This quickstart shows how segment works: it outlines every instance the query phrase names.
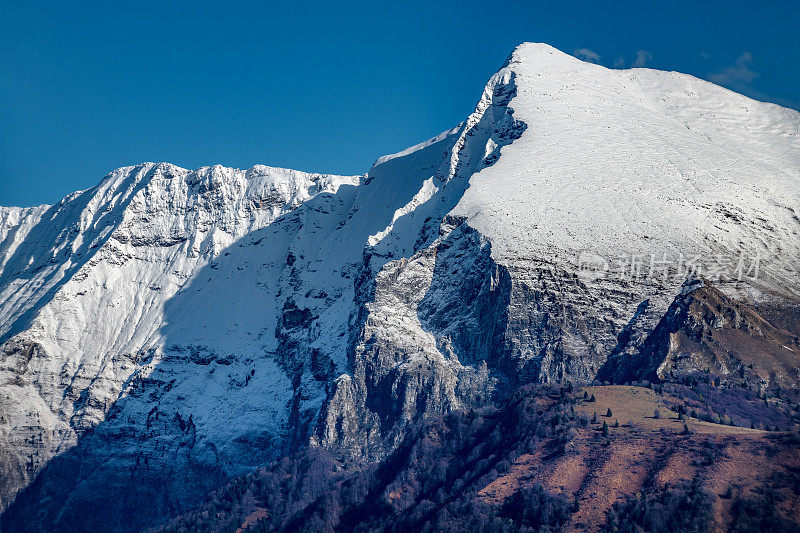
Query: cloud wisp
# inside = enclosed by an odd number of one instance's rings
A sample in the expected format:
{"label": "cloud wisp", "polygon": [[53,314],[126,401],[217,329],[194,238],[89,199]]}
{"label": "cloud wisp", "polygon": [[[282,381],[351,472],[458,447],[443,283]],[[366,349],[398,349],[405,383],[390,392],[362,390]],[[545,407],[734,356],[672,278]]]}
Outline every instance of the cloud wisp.
{"label": "cloud wisp", "polygon": [[573,55],[585,61],[588,61],[594,63],[599,63],[600,55],[593,51],[589,49],[585,48],[581,48],[573,51]]}
{"label": "cloud wisp", "polygon": [[[621,56],[613,62],[613,68],[617,68],[621,69],[628,68],[644,68],[653,57],[651,53],[645,50],[638,50],[636,53],[636,59],[631,63],[629,65],[624,56]],[[576,56],[578,51],[575,51]]]}
{"label": "cloud wisp", "polygon": [[641,68],[645,67],[647,63],[653,58],[652,54],[647,51],[643,50],[638,50],[636,54],[636,59],[631,67],[636,68]]}
{"label": "cloud wisp", "polygon": [[743,52],[737,59],[733,65],[723,69],[716,73],[712,74],[709,78],[713,82],[721,84],[749,84],[759,74],[751,68],[753,61],[751,52]]}

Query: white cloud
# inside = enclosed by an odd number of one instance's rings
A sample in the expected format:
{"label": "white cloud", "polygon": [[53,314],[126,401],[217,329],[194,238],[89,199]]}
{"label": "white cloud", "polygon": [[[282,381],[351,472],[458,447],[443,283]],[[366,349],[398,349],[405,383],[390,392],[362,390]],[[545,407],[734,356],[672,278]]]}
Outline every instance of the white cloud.
{"label": "white cloud", "polygon": [[749,67],[753,64],[753,59],[751,53],[747,52],[743,52],[732,66],[726,68],[710,76],[710,80],[720,84],[733,83],[742,83],[746,84],[751,82],[758,74]]}
{"label": "white cloud", "polygon": [[573,50],[573,55],[583,60],[595,63],[599,62],[600,58],[599,54],[589,49],[585,48]]}
{"label": "white cloud", "polygon": [[641,68],[646,66],[646,63],[652,59],[652,54],[644,50],[638,50],[636,55],[636,59],[631,67],[636,68]]}
{"label": "white cloud", "polygon": [[624,57],[621,56],[614,62],[613,67],[616,68],[621,68],[625,67],[625,61]]}

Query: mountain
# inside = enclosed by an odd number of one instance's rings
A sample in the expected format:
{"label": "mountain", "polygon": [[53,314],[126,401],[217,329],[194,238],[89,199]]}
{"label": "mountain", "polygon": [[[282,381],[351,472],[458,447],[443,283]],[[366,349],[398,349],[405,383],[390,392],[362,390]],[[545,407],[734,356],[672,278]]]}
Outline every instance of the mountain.
{"label": "mountain", "polygon": [[[679,359],[668,339],[686,327],[685,282],[700,278],[715,291],[697,300],[710,308],[742,306],[745,324],[763,324],[760,353],[779,354],[785,372],[774,374],[771,360],[741,356],[737,338],[693,363],[673,366],[685,375],[708,372],[723,379],[741,379],[740,364],[711,364],[732,358],[750,365],[746,383],[767,391],[798,388],[800,268],[800,113],[771,104],[758,102],[690,76],[647,69],[613,70],[580,61],[543,44],[522,44],[488,82],[473,113],[457,127],[399,153],[379,158],[363,176],[322,175],[260,166],[244,171],[216,166],[191,171],[162,163],[116,169],[93,188],[67,196],[58,205],[0,210],[0,502],[3,524],[14,529],[138,531],[194,507],[225,481],[313,444],[349,466],[388,459],[419,426],[451,413],[497,406],[525,384],[654,378],[650,369]],[[703,315],[702,324],[720,324]]]}
{"label": "mountain", "polygon": [[[582,389],[548,385],[525,385],[495,407],[451,413],[413,428],[401,445],[384,460],[356,468],[347,467],[321,448],[306,448],[236,478],[211,494],[203,504],[153,530],[161,533],[243,531],[475,531],[498,532],[535,531],[760,531],[795,532],[800,522],[800,503],[797,473],[800,468],[800,440],[797,436],[741,427],[742,418],[735,414],[737,426],[701,420],[684,409],[699,402],[682,400],[687,388],[669,384],[652,388],[640,386],[595,386]],[[711,385],[696,389],[712,396],[725,396],[725,405],[749,406],[751,419],[773,414],[754,395]]]}

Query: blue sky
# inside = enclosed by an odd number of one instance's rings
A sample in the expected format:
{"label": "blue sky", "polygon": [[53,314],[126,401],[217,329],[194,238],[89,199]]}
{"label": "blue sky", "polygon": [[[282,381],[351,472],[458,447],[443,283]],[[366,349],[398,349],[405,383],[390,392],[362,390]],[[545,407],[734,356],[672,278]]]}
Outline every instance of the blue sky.
{"label": "blue sky", "polygon": [[362,174],[379,155],[404,149],[460,122],[471,112],[488,77],[496,71],[516,44],[525,41],[545,42],[609,66],[641,64],[654,68],[682,71],[717,82],[756,98],[800,108],[800,1],[591,2],[376,2],[332,3],[300,2],[16,2],[2,0],[0,24],[0,205],[30,205],[55,202],[69,192],[93,186],[111,169],[144,161],[167,161],[189,168],[218,163],[245,169],[257,163],[314,171]]}

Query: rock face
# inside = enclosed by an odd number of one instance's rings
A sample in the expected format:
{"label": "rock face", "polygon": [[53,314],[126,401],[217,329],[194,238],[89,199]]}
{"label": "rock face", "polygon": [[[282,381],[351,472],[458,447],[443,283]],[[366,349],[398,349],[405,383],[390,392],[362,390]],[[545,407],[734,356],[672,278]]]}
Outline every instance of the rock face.
{"label": "rock face", "polygon": [[[707,281],[697,279],[687,282],[656,327],[649,335],[634,357],[612,356],[600,374],[600,378],[608,378],[616,382],[644,379],[660,379],[707,373],[749,383],[759,390],[763,387],[768,389],[783,388],[796,389],[800,379],[800,331],[789,331],[773,325],[746,303],[733,300]],[[800,308],[786,307],[783,312],[796,315]]]}
{"label": "rock face", "polygon": [[410,257],[389,262],[373,277],[361,277],[356,293],[365,295],[357,315],[357,328],[349,350],[352,355],[351,372],[340,376],[333,384],[332,394],[323,411],[315,441],[336,451],[338,455],[355,460],[382,458],[402,441],[407,426],[427,417],[440,415],[454,409],[490,403],[502,382],[519,381],[510,373],[511,363],[505,338],[512,281],[507,270],[492,261],[490,246],[486,239],[463,222],[450,219],[442,223],[442,235],[429,246]]}
{"label": "rock face", "polygon": [[108,529],[137,530],[187,508],[223,480],[312,441],[353,462],[385,457],[417,420],[495,401],[524,382],[591,381],[612,361],[637,358],[689,274],[737,282],[733,297],[779,308],[800,298],[800,114],[755,101],[686,75],[641,69],[618,71],[584,63],[544,45],[522,44],[488,83],[474,112],[459,126],[417,146],[379,159],[365,176],[341,177],[262,167],[245,171],[214,167],[190,171],[162,163],[117,169],[94,188],[68,196],[57,206],[0,210],[0,507],[8,507],[1,520],[12,529],[77,529],[102,524]]}

